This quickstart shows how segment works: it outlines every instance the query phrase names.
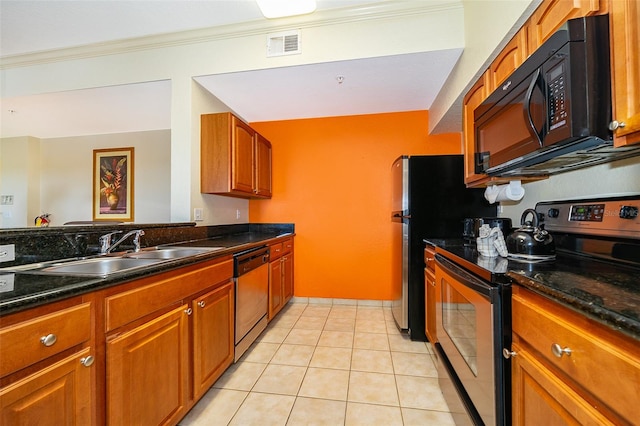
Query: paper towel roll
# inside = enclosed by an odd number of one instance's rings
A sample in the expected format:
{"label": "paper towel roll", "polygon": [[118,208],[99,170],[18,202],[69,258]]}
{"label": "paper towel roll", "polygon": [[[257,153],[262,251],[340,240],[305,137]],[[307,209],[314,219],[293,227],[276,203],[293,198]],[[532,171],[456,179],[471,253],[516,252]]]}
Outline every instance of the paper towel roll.
{"label": "paper towel roll", "polygon": [[517,180],[513,180],[509,184],[488,186],[485,191],[484,196],[491,204],[502,201],[519,201],[523,198],[525,193],[524,189],[521,185],[521,181]]}

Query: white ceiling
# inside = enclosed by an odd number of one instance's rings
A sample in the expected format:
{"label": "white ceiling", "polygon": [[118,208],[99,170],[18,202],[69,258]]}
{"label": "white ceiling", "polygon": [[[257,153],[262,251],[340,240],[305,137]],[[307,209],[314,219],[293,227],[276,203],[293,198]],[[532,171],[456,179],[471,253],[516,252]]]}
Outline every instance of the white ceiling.
{"label": "white ceiling", "polygon": [[[249,122],[428,109],[460,55],[462,49],[446,50],[300,66],[195,77],[199,83]],[[0,0],[0,58],[10,56],[91,44],[264,19],[253,0],[174,1],[170,0],[82,0],[62,1]],[[27,135],[43,138],[170,128],[170,82],[155,82],[125,86],[80,90],[71,92],[1,99],[1,137],[23,136]],[[318,0],[318,9],[351,8],[381,2],[368,0]],[[435,3],[458,3],[460,0],[406,0]],[[341,85],[337,80],[338,75],[345,77]],[[105,120],[96,120],[95,117],[109,117]],[[155,109],[149,111],[149,105],[157,105]]]}

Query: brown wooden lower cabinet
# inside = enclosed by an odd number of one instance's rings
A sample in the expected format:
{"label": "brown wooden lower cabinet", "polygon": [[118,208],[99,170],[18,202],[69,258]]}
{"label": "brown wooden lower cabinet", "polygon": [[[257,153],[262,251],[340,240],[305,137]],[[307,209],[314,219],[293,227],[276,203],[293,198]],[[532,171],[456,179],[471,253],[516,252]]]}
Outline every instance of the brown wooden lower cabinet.
{"label": "brown wooden lower cabinet", "polygon": [[106,358],[107,372],[107,424],[112,425],[155,425],[176,424],[186,413],[189,396],[189,364],[188,305],[183,305],[157,318],[118,336],[107,342]]}
{"label": "brown wooden lower cabinet", "polygon": [[85,366],[82,361],[86,360],[91,353],[91,348],[86,348],[39,371],[0,390],[0,404],[1,410],[0,425],[37,425],[42,426],[77,425],[92,424],[95,395],[92,391],[92,372],[91,365]]}
{"label": "brown wooden lower cabinet", "polygon": [[269,303],[268,316],[269,320],[273,319],[277,314],[293,296],[294,288],[293,248],[293,239],[290,238],[281,243],[270,245],[271,257],[269,279]]}
{"label": "brown wooden lower cabinet", "polygon": [[513,419],[513,425],[531,425],[535,424],[546,425],[614,425],[566,383],[552,372],[531,353],[515,343],[511,348],[517,355],[512,359]]}
{"label": "brown wooden lower cabinet", "polygon": [[0,425],[54,425],[95,424],[96,400],[94,381],[96,374],[94,336],[92,329],[94,310],[94,304],[78,297],[2,317],[0,332]]}
{"label": "brown wooden lower cabinet", "polygon": [[427,246],[424,251],[425,267],[424,271],[425,287],[425,333],[428,340],[431,344],[435,344],[437,342],[436,329],[436,287],[435,264],[435,252],[433,248],[429,246]]}
{"label": "brown wooden lower cabinet", "polygon": [[234,325],[233,321],[234,311],[234,284],[232,280],[228,283],[192,301],[193,317],[193,389],[194,399],[199,399],[213,384],[233,362],[234,356]]}
{"label": "brown wooden lower cabinet", "polygon": [[[145,278],[3,317],[0,332],[0,425],[176,425],[234,361],[234,303],[233,261],[230,255]],[[272,262],[280,291],[279,310],[293,295],[293,238],[283,241],[276,261]]]}
{"label": "brown wooden lower cabinet", "polygon": [[640,414],[638,399],[640,376],[640,346],[635,339],[613,330],[554,301],[518,286],[513,286],[512,307],[512,393],[513,425],[543,424],[548,425],[580,424],[603,425],[609,424],[624,425],[637,424]]}
{"label": "brown wooden lower cabinet", "polygon": [[[186,270],[184,274],[161,275],[155,280],[142,282],[140,286],[133,283],[120,292],[116,292],[106,298],[108,324],[124,324],[117,316],[124,316],[131,322],[110,331],[106,338],[106,387],[107,425],[175,425],[234,361],[234,284],[232,278],[232,261],[228,260]],[[166,297],[165,305],[157,314],[147,313],[149,304],[144,301],[152,299],[157,300]],[[177,288],[198,289],[198,293],[166,298],[167,290]],[[136,314],[132,309],[138,309],[141,314]],[[182,297],[177,302],[174,297]]]}

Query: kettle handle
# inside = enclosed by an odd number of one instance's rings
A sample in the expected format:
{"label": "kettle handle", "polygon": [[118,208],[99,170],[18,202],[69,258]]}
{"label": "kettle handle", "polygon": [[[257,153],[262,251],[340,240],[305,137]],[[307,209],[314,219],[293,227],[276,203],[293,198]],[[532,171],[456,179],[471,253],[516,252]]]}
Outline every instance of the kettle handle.
{"label": "kettle handle", "polygon": [[532,226],[537,229],[539,225],[539,219],[537,213],[534,209],[529,208],[529,209],[524,210],[524,211],[521,217],[521,225],[524,226],[526,225],[525,220],[528,214],[531,213],[533,216]]}

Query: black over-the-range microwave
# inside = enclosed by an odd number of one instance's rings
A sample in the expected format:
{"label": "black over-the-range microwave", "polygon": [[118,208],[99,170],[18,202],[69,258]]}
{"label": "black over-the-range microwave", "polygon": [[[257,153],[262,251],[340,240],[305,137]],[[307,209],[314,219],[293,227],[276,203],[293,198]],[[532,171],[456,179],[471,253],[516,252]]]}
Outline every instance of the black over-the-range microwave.
{"label": "black over-the-range microwave", "polygon": [[535,176],[562,172],[640,154],[640,147],[613,148],[612,132],[609,128],[612,118],[609,33],[608,14],[569,20],[545,42],[494,91],[474,112],[475,160],[475,172],[495,176]]}

